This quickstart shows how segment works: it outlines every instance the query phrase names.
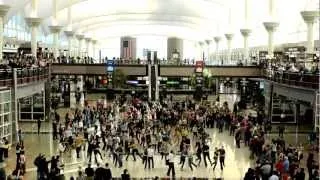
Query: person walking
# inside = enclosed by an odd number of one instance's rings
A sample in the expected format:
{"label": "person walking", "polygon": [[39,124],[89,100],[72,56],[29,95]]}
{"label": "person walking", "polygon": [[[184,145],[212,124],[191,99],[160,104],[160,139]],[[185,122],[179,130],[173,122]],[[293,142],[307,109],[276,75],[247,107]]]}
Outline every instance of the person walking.
{"label": "person walking", "polygon": [[151,166],[151,162],[152,164],[152,168],[154,168],[154,150],[150,145],[147,150],[148,167],[150,170]]}
{"label": "person walking", "polygon": [[213,169],[214,171],[218,162],[219,152],[219,150],[216,146],[215,148],[213,160],[213,163],[210,165],[213,166]]}
{"label": "person walking", "polygon": [[221,170],[223,170],[223,169],[225,166],[225,153],[226,153],[224,148],[223,145],[219,151],[219,158]]}
{"label": "person walking", "polygon": [[188,157],[188,164],[192,172],[193,170],[193,166],[196,167],[198,166],[193,162],[193,153],[190,151],[189,150]]}
{"label": "person walking", "polygon": [[167,176],[170,176],[170,173],[172,173],[172,177],[175,177],[175,173],[174,162],[174,156],[173,151],[170,151],[169,155],[167,157],[167,161],[166,159],[168,167]]}
{"label": "person walking", "polygon": [[76,151],[77,158],[80,158],[80,153],[82,145],[84,142],[84,141],[83,137],[78,134],[77,134],[75,139],[75,143]]}
{"label": "person walking", "polygon": [[41,124],[41,120],[40,117],[37,121],[37,125],[38,129],[37,131],[38,135],[40,134]]}
{"label": "person walking", "polygon": [[105,169],[104,176],[106,179],[104,180],[111,180],[112,178],[112,173],[108,163],[105,164],[105,168],[104,171]]}
{"label": "person walking", "polygon": [[207,143],[204,143],[203,148],[203,157],[205,165],[206,168],[207,166],[207,157],[210,163],[211,165],[212,163],[212,162],[210,158],[209,147]]}
{"label": "person walking", "polygon": [[87,177],[87,180],[93,180],[94,176],[94,172],[95,173],[93,168],[92,168],[90,163],[89,163],[87,168],[85,169],[85,173]]}
{"label": "person walking", "polygon": [[198,161],[198,165],[196,166],[200,166],[201,160],[202,148],[200,142],[197,142],[196,145],[196,154],[197,158],[196,161]]}
{"label": "person walking", "polygon": [[240,129],[238,129],[235,135],[235,139],[237,148],[240,148],[241,132]]}
{"label": "person walking", "polygon": [[130,180],[130,174],[129,174],[127,169],[124,169],[123,174],[121,174],[121,180]]}
{"label": "person walking", "polygon": [[181,169],[182,171],[186,160],[187,155],[188,157],[188,152],[186,147],[183,147],[183,150],[181,151],[180,162],[179,164],[181,164]]}

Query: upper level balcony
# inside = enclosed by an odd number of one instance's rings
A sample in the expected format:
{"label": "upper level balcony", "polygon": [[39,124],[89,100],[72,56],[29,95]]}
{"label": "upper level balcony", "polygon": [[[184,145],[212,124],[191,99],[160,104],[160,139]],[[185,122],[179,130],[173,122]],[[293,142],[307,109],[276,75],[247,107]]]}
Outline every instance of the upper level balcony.
{"label": "upper level balcony", "polygon": [[[16,79],[18,88],[20,86],[22,86],[27,85],[38,82],[42,82],[46,80],[48,78],[49,74],[49,68],[47,67],[38,67],[34,68],[19,68],[15,69],[16,71]],[[14,69],[8,69],[0,69],[0,88],[11,87],[13,87],[14,81]]]}

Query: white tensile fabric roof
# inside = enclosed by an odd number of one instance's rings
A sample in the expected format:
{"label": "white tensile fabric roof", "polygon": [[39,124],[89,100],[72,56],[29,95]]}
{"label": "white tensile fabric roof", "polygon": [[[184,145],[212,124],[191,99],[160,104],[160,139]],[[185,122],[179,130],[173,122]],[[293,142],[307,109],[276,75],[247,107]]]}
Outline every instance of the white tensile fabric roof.
{"label": "white tensile fabric roof", "polygon": [[[242,38],[239,30],[245,26],[244,13],[244,4],[245,0],[56,0],[58,1],[58,9],[57,20],[59,24],[65,27],[67,26],[68,3],[72,2],[72,19],[73,23],[72,27],[74,31],[99,39],[106,39],[112,37],[147,34],[152,35],[175,36],[187,39],[201,41],[208,39],[213,39],[214,36],[224,36],[223,34],[230,32],[234,33],[234,43],[237,48],[242,46]],[[277,32],[275,38],[276,43],[285,43],[302,41],[306,41],[306,26],[300,14],[301,11],[320,8],[318,0],[274,0],[275,6],[275,18],[280,24]],[[256,45],[266,44],[267,40],[267,34],[261,22],[268,20],[268,8],[269,0],[248,0],[249,4],[249,10],[248,27],[252,29],[251,44]],[[31,9],[31,0],[0,0],[0,2],[11,6],[7,19],[21,11],[26,17],[30,15]],[[43,18],[42,26],[47,26],[51,25],[52,19],[52,8],[53,0],[38,0],[38,16]],[[319,30],[318,22],[314,30]],[[315,39],[320,37],[315,33]]]}

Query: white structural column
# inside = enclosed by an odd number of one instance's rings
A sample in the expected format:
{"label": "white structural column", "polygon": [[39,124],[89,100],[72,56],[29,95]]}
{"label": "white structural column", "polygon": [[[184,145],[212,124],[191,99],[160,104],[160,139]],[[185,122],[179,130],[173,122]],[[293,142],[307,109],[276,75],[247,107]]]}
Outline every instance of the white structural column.
{"label": "white structural column", "polygon": [[219,59],[219,45],[221,38],[220,36],[216,36],[215,38],[214,36],[215,45],[216,43],[215,56],[215,61],[218,61]]}
{"label": "white structural column", "polygon": [[319,17],[319,11],[303,11],[302,10],[301,15],[307,26],[307,53],[312,54],[314,53],[314,23],[316,18]]}
{"label": "white structural column", "polygon": [[205,59],[204,54],[204,42],[200,41],[198,42],[199,46],[199,52],[200,56],[199,54],[200,60],[204,61],[205,60],[204,57]]}
{"label": "white structural column", "polygon": [[4,27],[4,18],[9,10],[10,8],[10,6],[2,4],[0,4],[0,63],[2,63],[3,59],[3,45],[4,41],[3,37]]}
{"label": "white structural column", "polygon": [[67,53],[68,58],[71,57],[72,57],[72,52],[73,50],[72,49],[73,45],[72,44],[74,36],[74,32],[72,31],[64,31],[64,32],[68,39],[68,55]]}
{"label": "white structural column", "polygon": [[84,38],[84,35],[80,34],[77,34],[76,37],[78,41],[78,57],[82,58],[82,42]]}
{"label": "white structural column", "polygon": [[37,34],[38,26],[39,26],[41,22],[41,18],[38,17],[38,0],[32,0],[31,3],[31,12],[30,17],[26,17],[25,19],[28,25],[30,26],[31,30],[31,50],[32,54],[36,59],[37,55]]}
{"label": "white structural column", "polygon": [[244,45],[243,52],[245,64],[251,63],[249,59],[249,51],[248,38],[251,32],[251,30],[249,29],[240,29],[240,31],[243,37],[244,43],[243,41]]}
{"label": "white structural column", "polygon": [[62,28],[62,26],[58,26],[57,25],[53,26],[49,26],[49,28],[53,36],[53,51],[54,57],[56,60],[59,56],[59,35]]}
{"label": "white structural column", "polygon": [[248,7],[248,1],[250,0],[244,0],[244,6],[245,4],[244,11],[244,22],[245,20],[244,28],[240,29],[240,31],[243,37],[244,45],[243,49],[243,53],[245,64],[252,63],[250,62],[249,61],[249,50],[248,39],[251,32],[251,31],[248,27],[248,15],[249,17],[248,12],[249,14]]}
{"label": "white structural column", "polygon": [[276,29],[279,25],[279,23],[277,22],[263,22],[264,26],[268,33],[268,54],[271,59],[274,55],[274,33],[276,30]]}
{"label": "white structural column", "polygon": [[53,0],[52,3],[52,15],[53,13],[52,20],[52,24],[49,28],[53,36],[53,50],[54,58],[57,59],[59,55],[59,35],[62,28],[62,26],[58,26],[57,15],[57,8],[58,0]]}
{"label": "white structural column", "polygon": [[210,47],[212,40],[205,40],[205,41],[207,48],[207,62],[205,62],[211,65],[212,64],[210,56]]}
{"label": "white structural column", "polygon": [[65,31],[64,32],[68,39],[68,55],[67,53],[68,58],[71,58],[73,55],[73,39],[75,34],[72,28],[72,1],[74,0],[68,0],[69,4],[68,3],[67,14],[67,30]]}
{"label": "white structural column", "polygon": [[233,34],[229,33],[227,33],[226,35],[225,33],[226,40],[227,38],[227,60],[225,64],[229,65],[231,62],[231,50],[232,46]]}
{"label": "white structural column", "polygon": [[92,56],[93,60],[96,60],[96,48],[97,40],[92,39],[91,41],[92,43]]}
{"label": "white structural column", "polygon": [[263,23],[264,26],[268,33],[268,54],[269,58],[272,58],[274,55],[274,37],[274,33],[279,25],[279,23],[273,20],[275,19],[274,15],[274,0],[269,0],[269,21]]}
{"label": "white structural column", "polygon": [[91,53],[90,48],[91,38],[89,37],[87,37],[85,38],[86,46],[87,57],[91,57]]}
{"label": "white structural column", "polygon": [[32,17],[25,18],[26,21],[29,26],[30,26],[31,30],[31,50],[33,57],[37,58],[37,34],[38,28],[41,22],[41,18],[33,17]]}
{"label": "white structural column", "polygon": [[67,31],[72,31],[72,1],[74,0],[68,0],[69,2],[67,10],[67,20],[68,24],[67,27]]}

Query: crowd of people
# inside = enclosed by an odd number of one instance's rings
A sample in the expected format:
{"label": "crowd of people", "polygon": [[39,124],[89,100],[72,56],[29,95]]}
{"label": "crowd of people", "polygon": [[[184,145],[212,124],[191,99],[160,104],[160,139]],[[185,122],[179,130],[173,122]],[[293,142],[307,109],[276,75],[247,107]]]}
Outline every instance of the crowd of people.
{"label": "crowd of people", "polygon": [[[218,105],[198,104],[190,100],[183,102],[173,102],[169,100],[153,103],[135,98],[129,101],[122,97],[111,104],[106,105],[98,101],[96,105],[86,103],[85,107],[68,111],[63,119],[55,111],[53,125],[53,138],[59,141],[58,149],[59,155],[54,157],[49,161],[43,160],[46,165],[38,165],[38,177],[56,177],[62,175],[64,166],[61,158],[67,154],[75,152],[77,158],[85,158],[88,164],[88,168],[92,169],[92,164],[97,164],[99,168],[110,169],[108,165],[101,167],[106,159],[116,167],[122,168],[124,163],[130,159],[134,161],[141,160],[145,169],[153,169],[159,162],[154,162],[154,155],[161,155],[163,162],[168,168],[166,175],[174,177],[176,173],[175,167],[179,165],[182,171],[186,163],[191,171],[202,165],[215,169],[218,164],[223,171],[226,152],[224,147],[215,147],[211,152],[209,143],[211,139],[206,129],[216,128],[219,133],[227,131],[230,136],[234,136],[237,149],[242,143],[250,148],[251,154],[250,158],[256,160],[256,167],[250,168],[246,174],[245,179],[284,179],[288,177],[299,179],[303,179],[304,169],[298,166],[303,157],[303,147],[295,148],[291,145],[286,145],[281,134],[278,139],[267,140],[266,136],[268,124],[259,114],[257,118],[245,115],[235,109],[232,113],[225,102],[221,107]],[[308,159],[308,172],[311,179],[318,176],[317,163],[311,154]],[[96,174],[90,170],[81,173],[82,176],[95,178]],[[174,162],[178,155],[181,162]],[[47,167],[50,162],[50,170],[40,167]],[[85,157],[80,156],[85,153]]]}
{"label": "crowd of people", "polygon": [[[135,98],[135,102],[130,103],[120,102],[120,101],[105,108],[99,103],[96,107],[88,106],[81,111],[77,108],[74,112],[70,111],[66,114],[64,121],[60,121],[60,115],[55,112],[55,120],[53,124],[53,137],[59,140],[59,151],[61,155],[73,147],[75,149],[77,158],[80,158],[80,151],[86,146],[88,164],[92,164],[92,156],[94,156],[95,163],[99,164],[103,157],[100,150],[107,152],[112,159],[115,166],[123,167],[123,157],[127,160],[131,155],[135,162],[138,156],[142,161],[145,168],[154,168],[154,154],[159,153],[165,161],[168,166],[168,174],[175,175],[174,162],[174,158],[178,153],[181,157],[181,170],[187,160],[191,170],[201,164],[202,155],[206,167],[208,165],[207,158],[212,165],[217,165],[217,157],[213,163],[210,158],[208,140],[209,136],[202,125],[206,111],[204,108],[199,108],[195,112],[190,104],[188,110],[184,110],[182,104],[164,104],[143,102]],[[216,157],[220,156],[221,169],[223,167],[225,151],[223,147],[216,149]],[[192,142],[195,141],[196,152],[194,152]],[[196,160],[197,164],[194,163],[193,158],[194,155],[198,156]],[[190,138],[191,128],[193,133],[192,140]],[[202,120],[196,120],[196,116]],[[172,140],[168,137],[174,137]],[[173,148],[176,146],[180,148]]]}
{"label": "crowd of people", "polygon": [[[86,102],[84,108],[70,109],[63,117],[56,111],[51,114],[53,133],[53,137],[58,143],[57,155],[48,160],[44,154],[39,154],[33,162],[37,169],[37,179],[64,179],[64,158],[74,153],[77,159],[83,158],[88,165],[84,171],[80,167],[77,176],[70,179],[109,179],[113,176],[108,163],[113,163],[114,167],[122,168],[126,161],[141,161],[145,169],[152,169],[162,163],[167,166],[167,176],[175,177],[177,165],[182,172],[186,164],[192,172],[199,167],[211,167],[215,172],[217,165],[223,172],[225,164],[226,151],[224,147],[213,147],[209,144],[212,139],[207,129],[215,129],[219,134],[225,131],[235,139],[235,148],[239,148],[243,145],[249,147],[251,152],[250,159],[255,161],[256,166],[248,169],[244,179],[249,180],[263,179],[264,180],[290,179],[302,180],[306,179],[305,171],[300,162],[306,162],[306,168],[310,180],[319,178],[318,165],[312,151],[307,158],[303,157],[304,149],[302,145],[295,147],[285,142],[283,136],[283,128],[279,128],[279,137],[268,140],[269,124],[260,113],[254,117],[237,108],[236,103],[232,112],[229,108],[228,103],[210,103],[206,102],[198,103],[188,99],[183,102],[176,102],[166,99],[161,102],[150,102],[136,98],[128,99],[122,96],[109,105],[100,100],[94,104]],[[16,177],[23,176],[25,172],[25,159],[23,138],[19,137],[19,142],[16,146],[16,168],[10,177]],[[126,169],[122,175],[123,179],[131,179]],[[154,161],[154,157],[160,155],[162,162]],[[5,151],[1,144],[0,153]],[[4,139],[2,144],[6,144]]]}

